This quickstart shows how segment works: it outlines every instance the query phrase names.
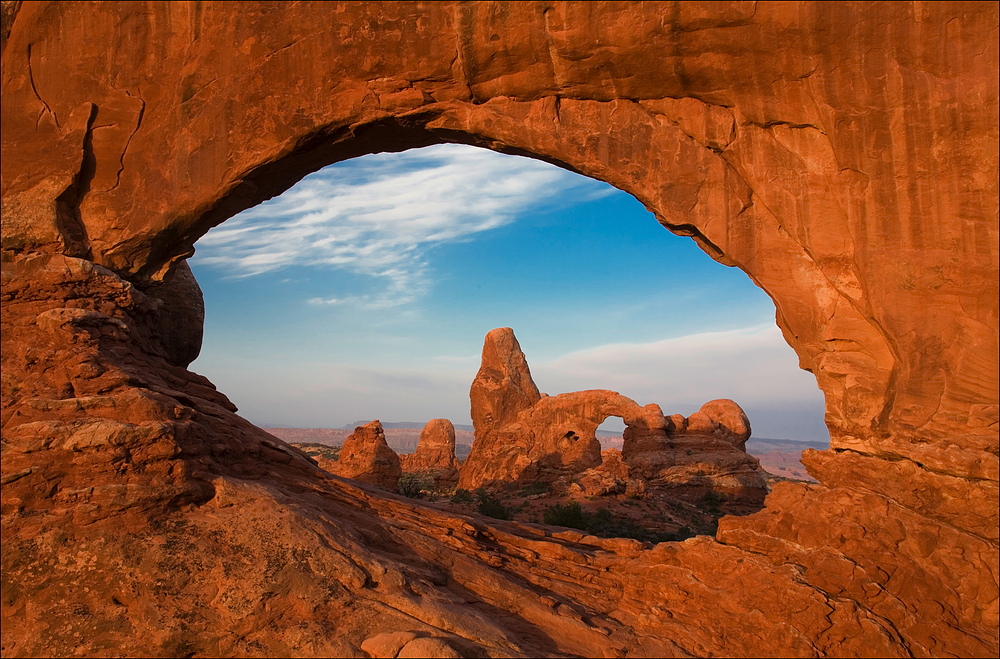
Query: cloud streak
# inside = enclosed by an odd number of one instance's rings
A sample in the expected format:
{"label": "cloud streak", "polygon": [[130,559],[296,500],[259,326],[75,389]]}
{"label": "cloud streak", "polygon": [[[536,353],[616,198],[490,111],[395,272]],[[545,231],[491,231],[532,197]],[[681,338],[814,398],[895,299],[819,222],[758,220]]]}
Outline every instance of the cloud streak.
{"label": "cloud streak", "polygon": [[613,389],[642,403],[656,402],[662,405],[665,411],[690,413],[709,400],[728,397],[743,405],[822,405],[822,396],[812,375],[798,368],[796,356],[775,325],[769,324],[738,329],[694,334],[647,343],[628,343],[608,344],[569,353],[539,364],[531,369],[540,388],[557,390],[600,388]]}
{"label": "cloud streak", "polygon": [[335,165],[311,174],[282,195],[237,215],[199,240],[196,264],[223,269],[235,277],[254,276],[296,266],[338,269],[368,278],[378,292],[308,300],[313,305],[350,305],[368,308],[387,308],[413,302],[427,293],[433,282],[427,253],[434,245],[471,239],[474,235],[506,225],[525,213],[546,206],[553,197],[571,198],[575,203],[607,194],[611,190],[546,163],[459,145],[442,145],[395,154],[377,154],[353,160],[350,167]]}

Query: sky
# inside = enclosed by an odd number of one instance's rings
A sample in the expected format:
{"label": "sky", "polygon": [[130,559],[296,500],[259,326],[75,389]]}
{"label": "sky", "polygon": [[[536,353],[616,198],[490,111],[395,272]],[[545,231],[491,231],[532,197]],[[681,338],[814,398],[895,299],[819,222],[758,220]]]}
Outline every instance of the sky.
{"label": "sky", "polygon": [[[539,161],[461,145],[440,145],[398,153],[374,154],[331,165],[308,176],[285,193],[229,219],[199,240],[190,264],[205,294],[206,318],[203,352],[190,368],[212,380],[252,423],[272,427],[337,427],[374,417],[389,422],[450,418],[455,424],[470,424],[468,391],[479,365],[483,337],[492,327],[513,327],[541,392],[552,394],[589,389],[613,389],[643,404],[657,402],[666,414],[693,412],[710,399],[732,398],[746,410],[757,437],[826,441],[822,396],[812,375],[797,368],[798,359],[775,326],[773,302],[740,270],[715,263],[688,238],[671,235],[635,198],[608,185]],[[603,427],[614,431],[623,425],[613,417]]]}

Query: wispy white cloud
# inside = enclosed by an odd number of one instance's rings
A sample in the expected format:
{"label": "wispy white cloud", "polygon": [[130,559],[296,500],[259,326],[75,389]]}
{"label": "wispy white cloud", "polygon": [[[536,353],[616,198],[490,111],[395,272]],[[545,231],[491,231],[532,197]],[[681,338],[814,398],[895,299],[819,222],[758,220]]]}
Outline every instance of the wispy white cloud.
{"label": "wispy white cloud", "polygon": [[519,215],[546,205],[556,196],[578,202],[612,192],[606,187],[542,162],[459,145],[441,145],[397,154],[376,154],[352,161],[350,167],[332,166],[310,175],[282,195],[238,215],[208,233],[198,243],[197,264],[220,268],[237,277],[253,276],[295,266],[335,268],[374,279],[379,293],[311,299],[312,304],[361,306],[367,308],[387,308],[418,300],[432,286],[432,272],[426,252],[436,244],[461,241],[514,221]]}
{"label": "wispy white cloud", "polygon": [[654,402],[662,405],[666,413],[690,413],[703,403],[716,398],[730,398],[743,405],[799,405],[805,403],[822,405],[822,396],[812,375],[798,368],[796,356],[775,325],[769,324],[731,330],[699,333],[647,343],[622,343],[602,345],[570,353],[532,365],[532,371],[540,388],[555,393],[560,391],[600,388],[617,390],[643,404]]}

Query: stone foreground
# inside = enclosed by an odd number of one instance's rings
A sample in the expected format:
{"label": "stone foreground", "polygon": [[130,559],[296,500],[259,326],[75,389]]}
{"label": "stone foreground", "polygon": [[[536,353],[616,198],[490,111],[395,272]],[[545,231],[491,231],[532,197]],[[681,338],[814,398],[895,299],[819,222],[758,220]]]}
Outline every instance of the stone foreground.
{"label": "stone foreground", "polygon": [[[995,656],[998,650],[997,274],[998,20],[996,3],[296,3],[4,3],[3,7],[2,172],[2,639],[4,655],[359,655],[393,633],[468,656],[911,655]],[[235,213],[282,191],[310,171],[347,157],[455,140],[559,163],[633,194],[669,229],[692,238],[718,261],[744,269],[776,302],[778,326],[825,393],[833,448],[804,456],[817,485],[778,485],[757,515],[721,520],[718,535],[652,547],[458,516],[325,474],[301,454],[248,424],[208,381],[184,368],[197,355],[202,322],[200,293],[184,262],[197,238]]]}

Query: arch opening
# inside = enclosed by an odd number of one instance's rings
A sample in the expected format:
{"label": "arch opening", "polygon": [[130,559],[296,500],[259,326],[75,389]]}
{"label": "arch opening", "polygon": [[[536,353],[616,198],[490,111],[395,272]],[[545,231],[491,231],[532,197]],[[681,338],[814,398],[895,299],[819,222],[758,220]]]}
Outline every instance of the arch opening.
{"label": "arch opening", "polygon": [[[467,404],[476,343],[486,329],[498,325],[522,325],[511,320],[511,313],[528,323],[527,335],[547,350],[538,372],[559,377],[545,386],[572,391],[591,386],[613,386],[639,399],[698,409],[702,402],[721,397],[743,398],[731,387],[713,391],[705,378],[728,368],[730,381],[744,380],[743,392],[760,392],[780,360],[800,378],[782,390],[796,396],[811,377],[793,367],[794,358],[773,327],[771,302],[747,281],[741,289],[730,276],[712,282],[705,291],[693,287],[705,271],[738,274],[709,260],[698,250],[677,248],[680,241],[666,232],[629,196],[606,185],[526,160],[453,144],[392,154],[372,155],[322,169],[304,180],[308,193],[299,185],[286,192],[290,201],[274,200],[253,209],[208,235],[193,262],[203,281],[208,275],[219,298],[223,289],[238,290],[269,275],[290,283],[284,295],[277,292],[281,286],[265,285],[269,294],[284,304],[296,296],[288,292],[303,285],[294,269],[309,261],[314,276],[325,268],[339,274],[331,288],[357,286],[359,290],[341,290],[335,295],[314,290],[309,283],[295,302],[312,308],[310,323],[326,322],[325,342],[347,343],[347,334],[358,331],[349,318],[361,316],[370,363],[344,361],[346,352],[358,352],[343,346],[338,358],[326,363],[325,375],[339,386],[323,388],[323,383],[314,380],[313,402],[326,416],[321,421],[301,422],[291,416],[253,410],[264,397],[272,397],[287,387],[274,381],[279,370],[285,383],[304,379],[287,365],[305,365],[302,354],[308,354],[313,379],[321,376],[315,365],[319,348],[294,329],[282,343],[293,344],[299,356],[284,355],[285,368],[267,370],[266,392],[242,399],[250,383],[263,378],[249,377],[245,368],[234,375],[200,367],[204,359],[194,364],[230,393],[249,418],[283,439],[304,441],[323,430],[331,441],[343,440],[353,427],[374,418],[385,420],[385,437],[401,453],[414,448],[416,431],[427,418],[445,416],[468,428]],[[457,258],[462,249],[472,254],[462,257],[480,270],[501,266],[482,297],[488,306],[502,306],[502,311],[474,322],[458,322],[453,314],[445,320],[454,329],[440,329],[440,314],[430,314],[439,324],[430,348],[407,344],[410,351],[426,358],[431,350],[463,344],[468,355],[436,354],[439,358],[462,357],[463,368],[450,371],[447,394],[454,400],[443,410],[425,401],[423,410],[403,406],[395,413],[377,405],[378,395],[368,395],[369,401],[354,408],[358,412],[331,417],[332,408],[352,407],[336,403],[337,396],[359,398],[347,391],[360,380],[367,389],[387,390],[365,379],[387,363],[371,343],[371,333],[408,331],[393,316],[416,318],[409,331],[427,332],[425,310],[413,294],[415,286],[382,286],[382,297],[363,291],[364,279],[378,283],[386,272],[397,280],[413,281],[418,275],[406,267]],[[739,500],[739,476],[728,475],[731,484],[723,486],[704,476],[705,469],[684,468],[670,478],[674,494],[682,491],[679,481],[701,481],[681,498],[699,504],[708,491],[735,498],[732,506],[712,506],[714,513],[757,510],[762,496],[755,490],[751,505]],[[642,301],[648,318],[624,318],[632,333],[624,337],[614,323],[581,338],[581,326],[594,323],[595,308],[622,320],[627,303],[611,310],[616,297],[618,303]],[[515,277],[511,270],[531,269],[530,258],[519,258],[509,249],[531,243],[556,243],[544,256],[567,276],[539,271]],[[695,442],[681,452],[660,445],[646,451],[669,451],[673,458],[645,458],[647,474],[638,480],[653,480],[655,470],[674,466],[706,447]],[[591,423],[582,436],[579,429],[559,430],[568,444],[596,443],[595,430],[609,417],[622,416],[612,411]],[[456,308],[475,293],[468,285],[472,271],[447,273],[462,291],[449,290],[449,302]],[[636,243],[661,237],[670,243],[668,259],[676,262],[674,270],[658,266],[654,248],[638,250]],[[797,461],[796,449],[826,446],[826,437],[784,437],[792,463]],[[637,485],[617,475],[618,483],[598,485],[604,494],[635,498]],[[819,396],[812,398],[811,418],[800,410],[800,424],[822,427]],[[732,357],[742,350],[760,352],[740,374]],[[433,391],[434,385],[414,377],[423,359],[399,370],[417,382],[414,386]],[[555,295],[531,301],[542,281],[547,288],[573,282]],[[586,241],[604,246],[609,253],[603,261],[580,247]],[[232,336],[210,334],[211,347],[234,349]],[[231,295],[227,305],[228,326],[253,324],[235,314]],[[652,367],[635,373],[636,366],[657,358],[666,363],[662,377]],[[547,308],[553,322],[531,324],[530,317],[540,308]],[[283,334],[280,323],[264,320],[263,334],[269,337]],[[750,329],[731,320],[742,312],[757,314]],[[537,474],[514,477],[510,483],[522,489],[537,480]],[[757,295],[755,305],[739,306],[736,290]],[[417,224],[425,232],[394,243],[390,237],[410,231]],[[648,285],[678,277],[689,270],[680,286],[693,289],[679,292],[677,284]],[[569,294],[573,288],[595,293],[587,283],[604,279],[597,294]],[[264,343],[239,349],[257,357],[268,349]],[[304,228],[297,249],[282,251],[289,239]],[[476,204],[492,209],[487,214],[465,213],[461,209]],[[320,244],[339,233],[354,236],[360,245],[344,240]],[[506,254],[495,264],[484,263],[485,254],[491,251]],[[502,287],[516,289],[513,299],[499,300]],[[429,216],[443,213],[461,216],[444,222]],[[642,275],[619,280],[615,273],[641,271]],[[674,525],[696,530],[709,528],[703,523]],[[809,478],[799,464],[799,471],[787,470],[785,474]],[[669,393],[661,385],[671,378],[678,381]],[[647,285],[631,292],[627,289],[643,278]],[[560,245],[556,235],[578,233]],[[559,497],[574,482],[559,483]],[[641,237],[628,223],[643,224]],[[618,451],[622,450],[627,432],[619,435]],[[436,300],[432,309],[439,312],[446,304]],[[595,277],[587,277],[580,267],[595,271]],[[398,255],[384,255],[387,248],[397,249]],[[420,293],[425,298],[434,298],[433,290]],[[439,178],[456,179],[441,187]],[[624,235],[614,247],[616,230]],[[560,251],[574,264],[565,266]],[[678,399],[680,389],[687,389],[687,397]],[[287,409],[296,405],[285,395]],[[710,304],[698,303],[699,299],[712,298]],[[640,388],[628,380],[645,381]],[[379,372],[384,383],[391,375]],[[464,303],[480,309],[475,300]],[[763,428],[775,422],[762,419]],[[597,207],[590,210],[579,199]],[[430,203],[430,212],[418,208]],[[780,419],[782,410],[769,416]],[[687,309],[679,319],[677,309]],[[285,328],[296,323],[285,319]],[[417,426],[396,429],[392,425]]]}

